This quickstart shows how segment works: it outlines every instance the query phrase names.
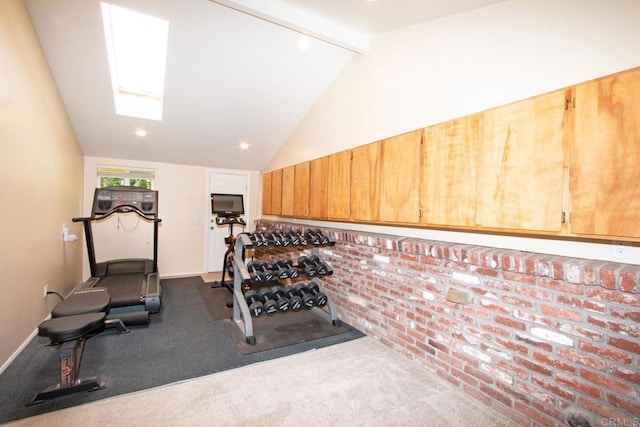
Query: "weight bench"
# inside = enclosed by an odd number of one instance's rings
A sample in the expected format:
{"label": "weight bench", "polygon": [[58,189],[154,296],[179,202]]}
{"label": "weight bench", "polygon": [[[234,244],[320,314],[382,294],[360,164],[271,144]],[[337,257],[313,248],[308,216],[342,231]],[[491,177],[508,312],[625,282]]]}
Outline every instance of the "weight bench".
{"label": "weight bench", "polygon": [[[83,352],[86,339],[102,331],[107,327],[115,327],[120,334],[129,332],[120,316],[116,317],[107,316],[110,307],[111,299],[105,288],[91,288],[78,291],[59,303],[52,312],[52,318],[41,323],[38,328],[38,336],[47,337],[50,341],[49,345],[58,346],[60,380],[58,384],[47,387],[36,395],[28,405],[40,403],[46,400],[83,391],[92,391],[101,389],[106,386],[106,381],[98,377],[93,377],[82,379],[78,377]],[[128,324],[149,324],[149,312],[138,313],[128,316],[129,320]]]}

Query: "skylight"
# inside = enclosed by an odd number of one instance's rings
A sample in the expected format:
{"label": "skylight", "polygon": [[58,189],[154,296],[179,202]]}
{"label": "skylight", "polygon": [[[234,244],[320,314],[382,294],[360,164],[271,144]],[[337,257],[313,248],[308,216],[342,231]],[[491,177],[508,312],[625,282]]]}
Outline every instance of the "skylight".
{"label": "skylight", "polygon": [[161,19],[102,2],[101,6],[115,105],[115,114],[162,121],[162,114],[169,22]]}

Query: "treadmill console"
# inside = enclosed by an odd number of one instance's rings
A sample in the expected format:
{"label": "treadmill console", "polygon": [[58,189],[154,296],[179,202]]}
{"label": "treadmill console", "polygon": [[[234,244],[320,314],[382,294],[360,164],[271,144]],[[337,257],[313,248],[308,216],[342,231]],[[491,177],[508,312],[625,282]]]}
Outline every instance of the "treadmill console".
{"label": "treadmill console", "polygon": [[125,186],[119,186],[117,187],[108,187],[95,189],[92,211],[92,217],[105,215],[114,212],[132,212],[136,211],[144,215],[153,216],[157,216],[158,212],[158,192],[156,191],[137,187]]}

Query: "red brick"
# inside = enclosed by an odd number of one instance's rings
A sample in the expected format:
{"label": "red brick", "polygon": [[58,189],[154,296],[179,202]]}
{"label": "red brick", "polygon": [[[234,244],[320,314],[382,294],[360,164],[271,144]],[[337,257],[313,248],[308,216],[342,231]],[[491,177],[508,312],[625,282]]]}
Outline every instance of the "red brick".
{"label": "red brick", "polygon": [[640,272],[640,266],[631,265],[627,265],[621,269],[619,273],[620,289],[624,292],[632,293],[636,293],[640,292],[640,284],[639,280]]}
{"label": "red brick", "polygon": [[536,304],[530,301],[519,298],[514,296],[508,295],[502,295],[500,299],[501,299],[501,301],[512,306],[517,306],[525,308],[533,308],[537,305]]}
{"label": "red brick", "polygon": [[438,350],[447,354],[451,353],[450,352],[449,347],[446,346],[432,339],[428,339],[428,344]]}
{"label": "red brick", "polygon": [[517,282],[528,285],[536,285],[537,281],[537,277],[535,276],[519,273],[503,271],[501,276],[506,280],[514,282]]}
{"label": "red brick", "polygon": [[512,406],[512,402],[511,398],[496,390],[484,383],[480,383],[479,386],[481,391],[490,396],[494,399],[508,406]]}
{"label": "red brick", "polygon": [[536,422],[541,426],[553,426],[558,423],[543,413],[540,412],[531,407],[524,404],[516,401],[514,404],[514,409],[525,415]]}
{"label": "red brick", "polygon": [[628,385],[616,380],[602,374],[583,369],[581,372],[581,376],[582,378],[595,384],[599,384],[609,390],[630,397],[637,397],[637,393],[634,387]]}
{"label": "red brick", "polygon": [[553,348],[551,344],[547,342],[539,340],[529,337],[518,334],[516,334],[515,339],[544,350],[549,351],[549,352],[553,350]]}
{"label": "red brick", "polygon": [[528,355],[529,353],[529,348],[525,346],[512,341],[500,338],[495,338],[495,342],[504,347],[508,349],[519,353],[524,355]]}
{"label": "red brick", "polygon": [[640,404],[637,403],[637,400],[635,403],[621,398],[613,394],[609,394],[608,399],[609,403],[610,403],[616,407],[623,409],[627,411],[632,414],[640,415]]}
{"label": "red brick", "polygon": [[510,361],[506,361],[498,359],[493,362],[496,367],[506,372],[522,379],[528,379],[530,373],[526,370],[516,366]]}
{"label": "red brick", "polygon": [[486,383],[493,383],[493,378],[485,373],[481,371],[470,366],[465,366],[464,371],[466,373],[473,376]]}
{"label": "red brick", "polygon": [[599,278],[600,286],[607,289],[616,289],[616,272],[619,268],[619,264],[613,263],[607,263],[600,267],[600,271]]}
{"label": "red brick", "polygon": [[506,338],[510,338],[512,334],[510,330],[500,327],[485,323],[483,323],[479,326],[484,329],[494,334],[499,335]]}
{"label": "red brick", "polygon": [[553,382],[547,381],[541,378],[536,377],[532,375],[532,382],[537,385],[544,388],[559,397],[571,401],[575,399],[575,393],[559,386]]}
{"label": "red brick", "polygon": [[636,371],[628,369],[623,367],[611,366],[610,370],[613,375],[624,380],[635,384],[640,386],[640,373]]}
{"label": "red brick", "polygon": [[472,386],[477,387],[478,383],[477,379],[467,374],[456,369],[451,369],[451,375],[460,380]]}
{"label": "red brick", "polygon": [[561,373],[556,373],[556,379],[557,383],[564,385],[589,396],[595,398],[602,399],[602,390],[599,388],[563,374]]}
{"label": "red brick", "polygon": [[603,263],[598,261],[592,261],[586,263],[583,267],[584,276],[583,277],[584,281],[583,283],[588,286],[593,286],[599,284],[599,275],[600,269]]}
{"label": "red brick", "polygon": [[575,374],[577,371],[576,367],[563,361],[546,355],[546,354],[535,352],[533,354],[533,358],[538,361],[558,369],[562,370],[566,372],[573,373]]}
{"label": "red brick", "polygon": [[631,310],[631,311],[620,309],[610,308],[610,312],[613,317],[630,320],[637,323],[640,323],[640,310]]}
{"label": "red brick", "polygon": [[578,405],[605,418],[613,420],[619,420],[627,418],[624,414],[615,410],[609,405],[604,405],[586,398],[581,398],[577,400]]}
{"label": "red brick", "polygon": [[541,312],[548,315],[563,319],[579,322],[583,321],[583,316],[582,312],[574,311],[562,308],[555,306],[545,305],[541,305]]}
{"label": "red brick", "polygon": [[546,367],[528,359],[523,358],[516,355],[513,360],[520,365],[526,368],[531,371],[547,376],[551,376],[552,370]]}
{"label": "red brick", "polygon": [[530,396],[526,393],[519,392],[503,382],[497,382],[496,387],[501,390],[504,394],[510,395],[519,400],[526,403],[530,403]]}
{"label": "red brick", "polygon": [[640,341],[630,341],[622,338],[612,337],[608,337],[608,344],[612,345],[616,347],[636,354],[640,354]]}
{"label": "red brick", "polygon": [[555,405],[555,397],[547,393],[542,391],[535,387],[527,383],[519,382],[516,387],[528,394],[532,397],[548,405],[553,406]]}
{"label": "red brick", "polygon": [[584,291],[584,286],[581,284],[571,284],[566,282],[541,278],[538,283],[542,287],[553,290],[576,295],[583,295]]}
{"label": "red brick", "polygon": [[545,301],[553,301],[553,293],[546,291],[538,289],[521,286],[516,286],[516,293],[534,298]]}
{"label": "red brick", "polygon": [[490,277],[494,278],[498,276],[500,270],[489,268],[481,267],[473,265],[469,266],[469,271],[477,275]]}
{"label": "red brick", "polygon": [[636,307],[640,307],[640,296],[636,294],[629,294],[620,292],[601,289],[587,289],[586,294],[587,298],[593,298],[608,302],[624,305]]}
{"label": "red brick", "polygon": [[496,315],[493,320],[497,323],[516,329],[523,331],[525,331],[527,326],[523,323],[518,321],[513,320],[513,319]]}
{"label": "red brick", "polygon": [[614,349],[606,347],[602,344],[596,344],[585,342],[579,342],[579,348],[584,351],[595,354],[615,362],[629,365],[634,361],[630,354]]}
{"label": "red brick", "polygon": [[558,322],[557,329],[563,332],[569,333],[573,335],[588,339],[593,341],[597,341],[599,342],[603,340],[604,335],[600,332],[590,329],[584,328],[567,323]]}
{"label": "red brick", "polygon": [[575,351],[571,349],[563,348],[558,348],[557,351],[558,356],[571,361],[577,363],[587,366],[597,370],[603,371],[607,368],[605,362],[600,359],[583,354]]}
{"label": "red brick", "polygon": [[493,402],[492,398],[483,393],[480,392],[476,387],[472,387],[465,384],[464,384],[462,388],[464,392],[474,397],[482,402],[487,406],[491,407]]}
{"label": "red brick", "polygon": [[512,314],[516,319],[523,320],[530,322],[548,326],[552,325],[552,320],[547,317],[524,311],[518,309],[514,309]]}

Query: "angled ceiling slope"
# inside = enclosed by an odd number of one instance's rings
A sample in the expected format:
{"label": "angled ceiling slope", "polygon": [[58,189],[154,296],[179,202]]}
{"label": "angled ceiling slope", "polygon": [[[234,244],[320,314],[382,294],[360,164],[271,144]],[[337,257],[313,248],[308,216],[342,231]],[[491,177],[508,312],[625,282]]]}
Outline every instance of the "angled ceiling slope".
{"label": "angled ceiling slope", "polygon": [[[170,21],[163,118],[157,121],[115,115],[99,0],[26,0],[27,6],[82,149],[89,156],[151,161],[234,169],[262,170],[321,95],[356,52],[366,52],[371,34],[432,18],[434,10],[441,15],[443,4],[452,13],[497,2],[493,0],[380,0],[371,4],[361,0],[114,0],[110,3]],[[302,52],[295,48],[301,32],[312,36],[308,49]],[[149,135],[143,138],[135,135],[136,129],[145,129]],[[243,142],[249,143],[249,149],[242,151],[239,146]]]}

